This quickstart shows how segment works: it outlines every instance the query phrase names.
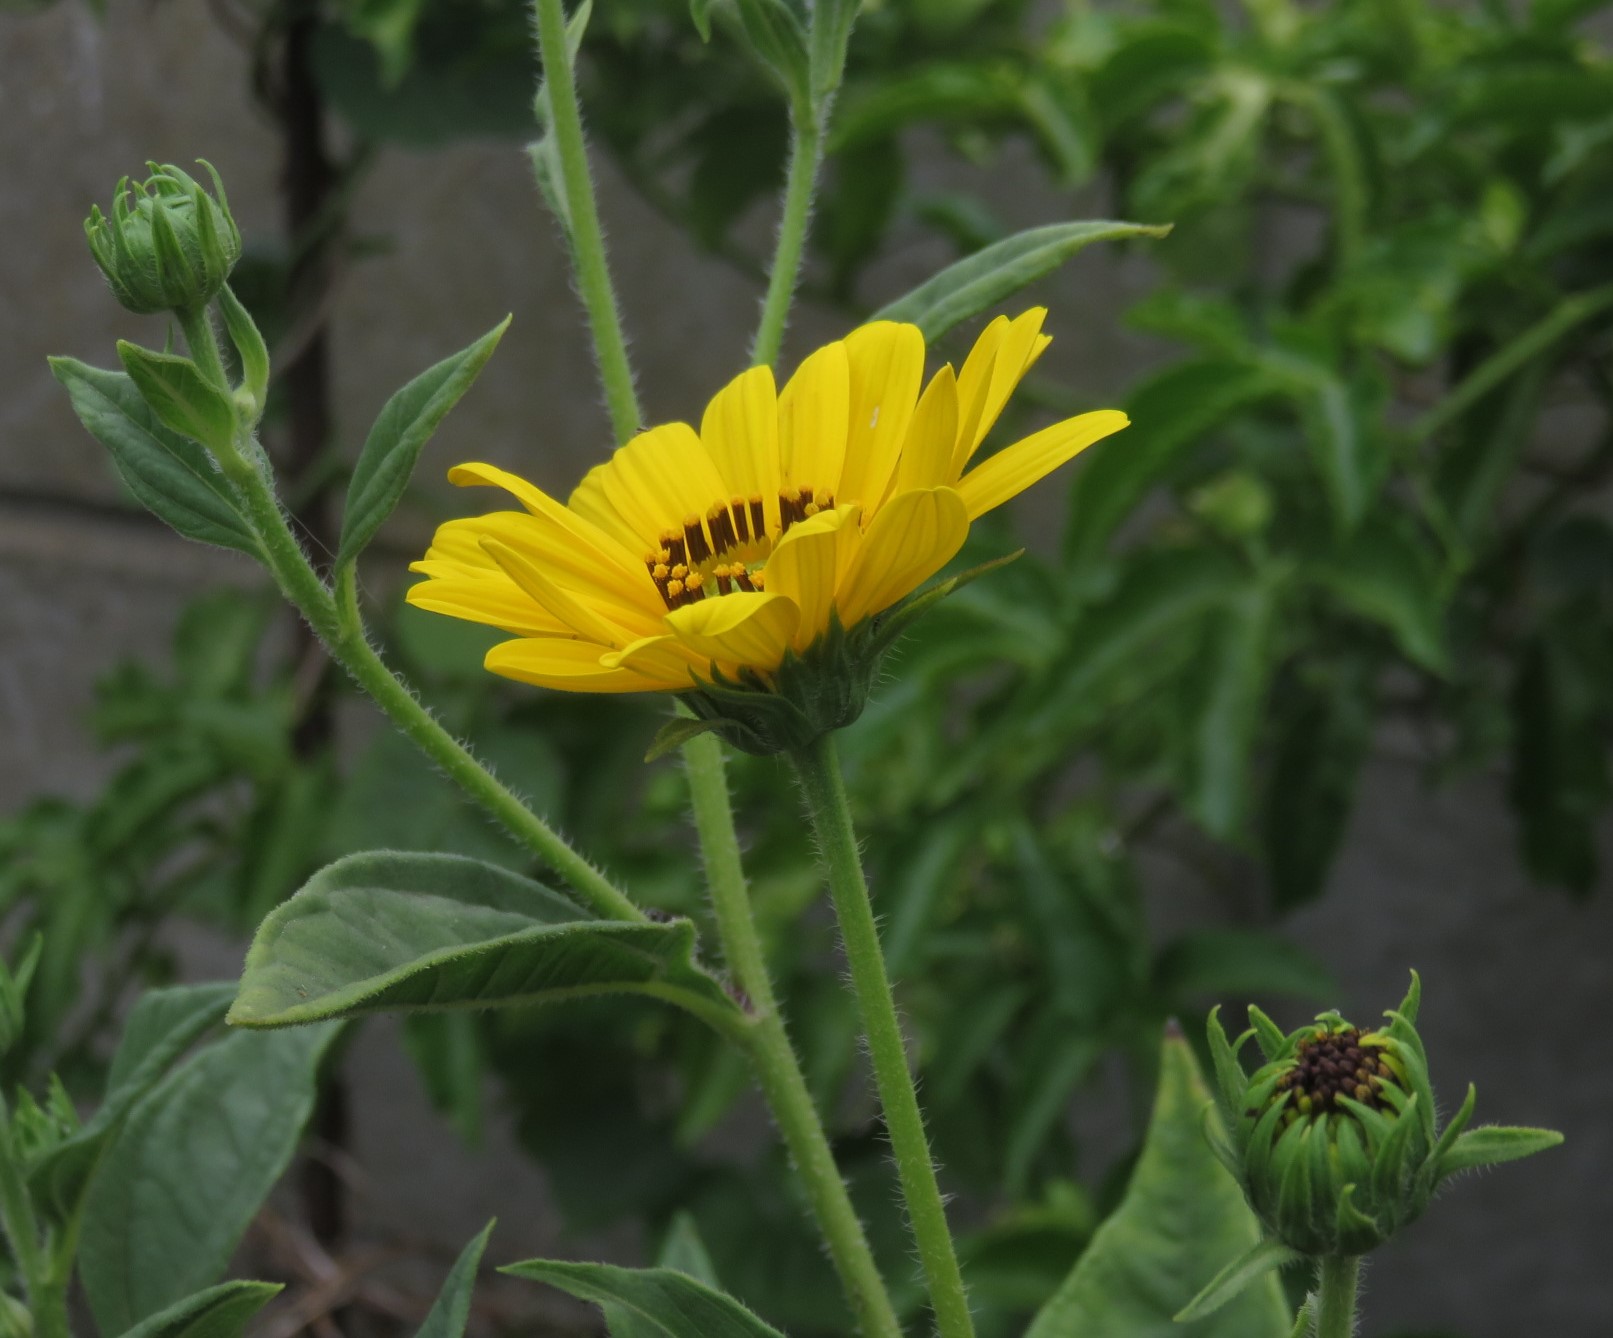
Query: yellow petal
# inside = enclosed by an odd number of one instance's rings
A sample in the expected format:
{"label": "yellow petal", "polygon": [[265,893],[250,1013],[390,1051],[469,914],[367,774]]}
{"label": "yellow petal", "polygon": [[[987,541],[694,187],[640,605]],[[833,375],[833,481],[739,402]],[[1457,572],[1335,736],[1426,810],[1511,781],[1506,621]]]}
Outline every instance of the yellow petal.
{"label": "yellow petal", "polygon": [[898,453],[914,411],[922,381],[925,352],[923,337],[917,326],[886,321],[870,323],[852,332],[845,341],[850,373],[849,419],[844,466],[834,496],[838,502],[861,503],[867,516],[880,504],[895,473]]}
{"label": "yellow petal", "polygon": [[405,594],[407,602],[417,607],[459,619],[491,625],[517,635],[568,635],[569,629],[500,572],[491,570],[474,578],[466,578],[461,575],[440,575],[427,564],[417,564],[410,569],[424,571],[432,578],[410,587]]}
{"label": "yellow petal", "polygon": [[896,493],[871,521],[843,578],[835,601],[842,621],[847,628],[899,601],[945,565],[960,550],[970,527],[962,499],[950,488],[933,488]]}
{"label": "yellow petal", "polygon": [[1040,332],[1047,310],[1038,306],[1009,321],[999,316],[983,333],[965,364],[959,385],[960,409],[959,433],[953,456],[953,479],[957,478],[996,422],[1016,386],[1052,340]]}
{"label": "yellow petal", "polygon": [[746,666],[765,672],[778,666],[800,620],[800,613],[793,601],[772,592],[738,592],[705,599],[670,612],[665,620],[682,643],[697,655],[724,668]]}
{"label": "yellow petal", "polygon": [[618,620],[609,616],[600,603],[586,596],[565,590],[541,567],[497,539],[489,538],[483,541],[486,551],[514,583],[579,637],[599,643],[602,648],[620,648],[648,632],[641,617],[635,618],[633,627],[626,627]]}
{"label": "yellow petal", "polygon": [[675,683],[665,682],[625,668],[607,668],[599,661],[604,648],[586,642],[555,638],[524,638],[495,645],[486,655],[483,666],[491,672],[526,683],[567,691],[593,693],[614,693],[674,690],[688,686],[687,682]]}
{"label": "yellow petal", "polygon": [[[800,365],[781,393],[779,404],[779,438],[783,481],[793,487],[807,486],[837,496],[844,463],[849,419],[850,373],[845,345],[837,341],[815,352]],[[777,497],[770,497],[769,521],[773,532],[778,532]]]}
{"label": "yellow petal", "polygon": [[701,422],[700,438],[725,482],[728,492],[707,501],[728,503],[734,497],[776,499],[780,485],[778,400],[772,371],[768,366],[753,367],[734,379],[710,401]]}
{"label": "yellow petal", "polygon": [[932,379],[916,409],[901,450],[896,486],[898,490],[934,487],[951,483],[950,468],[957,435],[958,403],[956,379],[951,364],[946,364]]}
{"label": "yellow petal", "polygon": [[957,491],[966,503],[968,518],[972,521],[1030,486],[1095,442],[1124,428],[1130,423],[1125,413],[1104,409],[1065,420],[1003,449],[974,468],[957,484]]}
{"label": "yellow petal", "polygon": [[660,548],[661,535],[669,529],[681,530],[688,515],[702,517],[714,502],[727,502],[732,493],[693,429],[682,422],[650,428],[617,450],[609,461],[591,470],[569,499],[569,507],[615,534],[628,533],[639,543],[640,554]]}
{"label": "yellow petal", "polygon": [[783,596],[796,605],[800,614],[792,645],[802,651],[827,629],[830,611],[841,574],[861,540],[857,507],[837,507],[795,525],[780,541],[765,566],[766,592]]}

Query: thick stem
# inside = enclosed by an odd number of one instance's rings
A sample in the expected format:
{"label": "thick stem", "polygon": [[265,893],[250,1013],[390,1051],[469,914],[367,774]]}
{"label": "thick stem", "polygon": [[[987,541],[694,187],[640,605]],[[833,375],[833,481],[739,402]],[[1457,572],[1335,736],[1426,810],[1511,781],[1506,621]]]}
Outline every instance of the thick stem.
{"label": "thick stem", "polygon": [[848,1194],[779,1010],[750,905],[719,740],[708,734],[693,738],[683,749],[695,819],[723,951],[735,979],[748,998],[754,1019],[745,1043],[760,1084],[782,1134],[864,1338],[902,1338],[900,1325],[860,1222]]}
{"label": "thick stem", "polygon": [[608,266],[587,153],[568,44],[562,0],[535,0],[540,57],[550,104],[551,131],[558,151],[568,213],[567,227],[579,289],[587,311],[608,408],[618,445],[639,432],[642,420]]}
{"label": "thick stem", "polygon": [[10,1112],[0,1096],[0,1221],[18,1274],[24,1286],[37,1338],[69,1338],[70,1332],[66,1307],[65,1290],[54,1277],[51,1262],[42,1251],[32,1202],[11,1135]]}
{"label": "thick stem", "polygon": [[1357,1298],[1361,1259],[1357,1256],[1326,1256],[1319,1264],[1316,1304],[1316,1338],[1353,1338],[1355,1331]]}
{"label": "thick stem", "polygon": [[761,316],[752,351],[752,365],[774,365],[778,359],[787,318],[798,279],[810,219],[814,190],[822,155],[822,131],[809,114],[798,111],[793,114],[794,133],[775,254]]}
{"label": "thick stem", "polygon": [[231,388],[218,348],[217,339],[207,308],[203,306],[175,310],[175,316],[185,337],[191,359],[202,374],[210,383],[228,392]]}
{"label": "thick stem", "polygon": [[932,1307],[941,1338],[973,1338],[973,1325],[935,1171],[878,936],[832,735],[826,733],[816,742],[793,755],[831,889],[910,1222],[929,1287]]}

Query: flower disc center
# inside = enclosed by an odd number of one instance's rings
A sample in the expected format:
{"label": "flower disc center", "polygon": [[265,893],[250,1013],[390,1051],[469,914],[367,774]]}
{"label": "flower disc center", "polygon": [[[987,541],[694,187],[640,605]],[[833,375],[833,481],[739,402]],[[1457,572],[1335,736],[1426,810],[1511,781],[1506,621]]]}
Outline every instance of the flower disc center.
{"label": "flower disc center", "polygon": [[1293,1067],[1279,1079],[1278,1091],[1288,1090],[1294,1093],[1294,1109],[1306,1116],[1344,1109],[1339,1099],[1346,1096],[1374,1109],[1388,1105],[1382,1094],[1383,1083],[1393,1080],[1393,1071],[1383,1057],[1382,1040],[1376,1036],[1364,1035],[1355,1027],[1311,1037],[1299,1043]]}

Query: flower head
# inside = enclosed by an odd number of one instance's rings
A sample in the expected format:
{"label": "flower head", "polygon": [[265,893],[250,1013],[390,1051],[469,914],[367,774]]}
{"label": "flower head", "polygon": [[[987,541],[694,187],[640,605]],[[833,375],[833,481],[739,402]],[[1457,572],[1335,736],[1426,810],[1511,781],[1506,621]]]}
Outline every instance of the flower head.
{"label": "flower head", "polygon": [[139,314],[202,308],[218,294],[241,255],[241,236],[230,212],[222,183],[211,165],[205,163],[217,196],[210,195],[197,181],[175,166],[150,163],[151,176],[143,184],[122,179],[115,190],[110,219],[95,205],[84,225],[91,252],[123,306]]}
{"label": "flower head", "polygon": [[[487,653],[487,669],[522,681],[575,692],[774,692],[816,658],[836,661],[823,672],[840,673],[880,617],[940,570],[961,548],[971,523],[1098,440],[1126,426],[1124,414],[1104,410],[1064,420],[974,464],[977,451],[1019,381],[1050,341],[1041,331],[1044,310],[991,322],[958,373],[946,365],[924,386],[925,341],[916,326],[872,322],[807,357],[780,393],[767,366],[737,376],[708,404],[698,431],[680,422],[648,429],[589,472],[564,505],[517,477],[486,464],[461,464],[449,474],[456,484],[502,486],[525,508],[445,523],[415,570],[427,576],[407,596],[418,607],[497,626],[515,635]],[[805,729],[832,728],[862,708],[855,690],[808,714]]]}

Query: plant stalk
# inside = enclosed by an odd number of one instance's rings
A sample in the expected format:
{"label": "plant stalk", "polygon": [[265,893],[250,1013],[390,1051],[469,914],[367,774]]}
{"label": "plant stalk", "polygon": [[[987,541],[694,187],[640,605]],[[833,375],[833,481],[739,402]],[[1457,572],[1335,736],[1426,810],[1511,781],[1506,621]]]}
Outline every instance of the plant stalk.
{"label": "plant stalk", "polygon": [[205,306],[177,309],[174,313],[184,335],[191,359],[207,381],[228,393],[232,390],[225,371],[211,319]]}
{"label": "plant stalk", "polygon": [[774,365],[778,359],[789,311],[798,280],[811,213],[816,179],[822,158],[822,132],[812,113],[792,111],[793,137],[776,248],[759,324],[752,347],[752,366]]}
{"label": "plant stalk", "polygon": [[974,1331],[966,1294],[950,1232],[881,949],[832,734],[828,733],[792,756],[811,817],[838,918],[912,1230],[929,1287],[932,1308],[941,1338],[973,1338]]}
{"label": "plant stalk", "polygon": [[745,993],[754,1019],[745,1040],[748,1055],[799,1175],[864,1338],[901,1338],[901,1328],[861,1223],[848,1194],[780,1012],[750,904],[726,777],[721,742],[707,733],[696,737],[682,747],[694,815],[723,951],[736,982]]}
{"label": "plant stalk", "polygon": [[589,164],[561,0],[535,0],[539,51],[550,104],[551,127],[559,157],[569,219],[564,221],[571,245],[573,265],[590,324],[602,383],[617,445],[624,443],[641,430],[642,418],[620,320],[619,309],[610,276]]}
{"label": "plant stalk", "polygon": [[1327,1256],[1321,1260],[1318,1272],[1319,1278],[1316,1305],[1316,1338],[1353,1338],[1355,1331],[1357,1299],[1361,1259],[1357,1256]]}
{"label": "plant stalk", "polygon": [[0,1096],[0,1223],[25,1290],[36,1338],[70,1338],[65,1289],[55,1278],[52,1263],[42,1250],[32,1200],[12,1141],[10,1111]]}

